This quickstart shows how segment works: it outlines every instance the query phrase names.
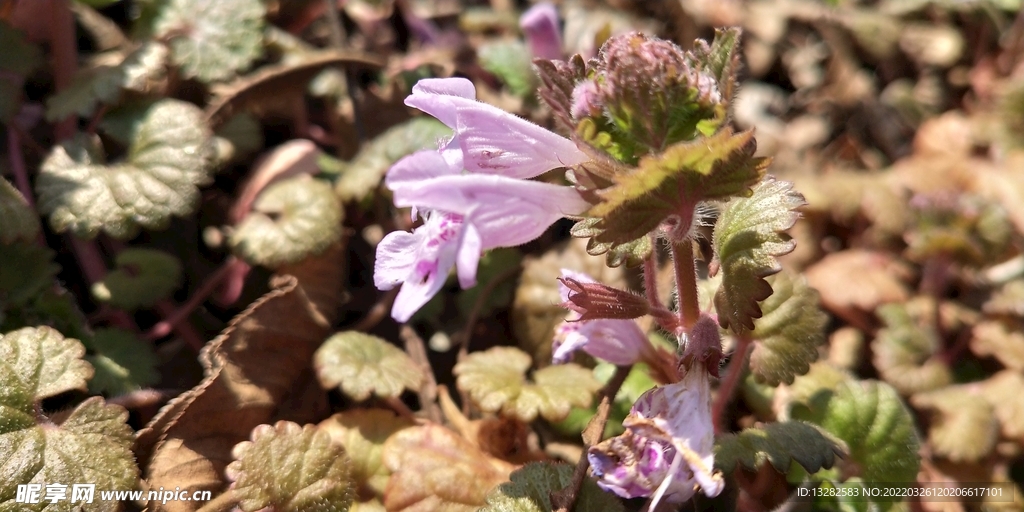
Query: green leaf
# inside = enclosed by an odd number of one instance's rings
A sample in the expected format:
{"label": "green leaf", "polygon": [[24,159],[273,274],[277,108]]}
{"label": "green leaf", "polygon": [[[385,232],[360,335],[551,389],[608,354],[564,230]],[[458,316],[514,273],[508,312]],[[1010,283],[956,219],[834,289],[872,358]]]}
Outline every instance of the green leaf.
{"label": "green leaf", "polygon": [[477,285],[459,294],[457,301],[460,312],[467,317],[472,312],[484,289],[496,278],[503,278],[502,282],[492,288],[484,299],[478,314],[486,316],[499,309],[509,305],[512,301],[516,286],[516,280],[506,272],[513,272],[521,267],[522,253],[514,248],[499,248],[487,252],[481,257],[477,273]]}
{"label": "green leaf", "polygon": [[874,356],[873,362],[882,378],[894,386],[897,390],[906,395],[932,390],[948,385],[952,380],[952,374],[949,368],[938,356],[942,343],[932,326],[927,322],[915,322],[908,311],[906,304],[893,303],[878,307],[876,312],[886,326],[877,333],[871,345]]}
{"label": "green leaf", "polygon": [[645,236],[623,243],[600,242],[597,237],[605,232],[604,228],[598,226],[602,219],[595,217],[583,219],[576,223],[571,230],[572,236],[578,238],[589,238],[586,249],[587,253],[596,256],[606,253],[606,264],[613,268],[623,265],[632,266],[640,265],[653,249],[650,238]]}
{"label": "green leaf", "polygon": [[991,452],[995,445],[999,435],[999,424],[992,406],[984,397],[982,387],[966,385],[968,386],[951,386],[930,392],[917,394],[911,398],[911,403],[918,409],[934,410],[937,414],[932,418],[928,433],[929,444],[935,454],[944,456],[953,462],[976,462],[981,460]]}
{"label": "green leaf", "polygon": [[12,244],[17,241],[22,241],[33,244],[41,229],[38,216],[21,193],[6,179],[0,178],[0,219],[4,219],[0,226],[0,244]]}
{"label": "green leaf", "polygon": [[296,423],[280,421],[273,426],[261,424],[252,431],[251,440],[238,443],[232,452],[236,460],[227,466],[227,475],[235,482],[231,491],[239,500],[239,507],[246,512],[253,512],[267,508],[283,512],[333,512],[347,510],[355,498],[354,486],[351,480],[349,462],[342,447],[332,442],[331,436],[312,425],[301,427]]}
{"label": "green leaf", "polygon": [[267,10],[261,0],[227,0],[212,2],[201,0],[167,0],[152,21],[153,34],[158,38],[169,37],[173,61],[180,66],[186,79],[193,77],[207,83],[227,80],[250,66],[253,61],[262,55],[264,18]]}
{"label": "green leaf", "polygon": [[615,223],[609,217],[625,214],[655,199],[666,208],[665,215],[657,219],[654,226],[682,206],[694,206],[701,201],[726,199],[733,196],[741,197],[750,196],[752,187],[763,177],[769,161],[762,158],[753,158],[757,147],[753,130],[734,134],[727,128],[710,137],[676,143],[659,155],[644,157],[632,172],[615,178],[615,184],[599,191],[598,195],[604,200],[589,211],[588,215],[604,218],[606,222]]}
{"label": "green leaf", "polygon": [[803,196],[792,190],[792,183],[768,177],[755,187],[751,197],[731,200],[720,214],[714,230],[713,243],[723,277],[714,301],[720,324],[725,328],[730,328],[738,334],[754,328],[753,319],[761,317],[762,312],[757,303],[772,295],[772,288],[764,278],[780,271],[781,267],[776,257],[791,252],[796,244],[781,233],[793,226],[799,216],[795,209],[805,204]]}
{"label": "green leaf", "polygon": [[337,162],[332,164],[341,172],[341,177],[336,181],[335,189],[339,197],[345,202],[362,200],[376,189],[387,170],[398,160],[407,155],[420,150],[436,148],[438,141],[451,136],[451,129],[432,117],[420,116],[395,126],[376,137],[362,148],[353,160],[347,163]]}
{"label": "green leaf", "polygon": [[[79,404],[61,423],[55,424],[46,418],[37,418],[30,404],[26,410],[11,406],[0,396],[0,451],[3,455],[4,478],[0,482],[0,510],[48,512],[108,512],[117,509],[117,503],[99,499],[103,491],[125,491],[135,489],[139,472],[132,453],[132,430],[126,423],[128,412],[120,406],[105,404],[101,397],[92,397]],[[67,500],[52,504],[46,500],[34,505],[14,503],[18,484],[31,484],[47,485],[57,483],[68,485]],[[96,484],[92,503],[70,501],[73,483]]]}
{"label": "green leaf", "polygon": [[393,434],[403,429],[415,425],[409,420],[399,416],[394,411],[383,409],[353,409],[332,416],[319,424],[318,429],[330,434],[335,443],[343,446],[350,461],[353,482],[360,489],[359,496],[371,495],[383,496],[391,473],[383,464],[382,457],[385,441]]}
{"label": "green leaf", "polygon": [[825,361],[818,361],[811,364],[808,372],[796,378],[792,384],[779,386],[774,394],[772,407],[776,416],[781,420],[788,420],[792,418],[792,411],[813,404],[820,406],[831,397],[840,384],[854,379],[852,374]]}
{"label": "green leaf", "polygon": [[153,306],[160,300],[167,297],[179,286],[181,277],[181,265],[174,256],[157,250],[132,248],[120,252],[115,259],[117,269],[107,274],[103,280],[93,284],[92,293],[98,301],[107,302],[120,309],[131,310]]}
{"label": "green leaf", "polygon": [[[60,270],[59,266],[53,263],[54,253],[48,248],[31,243],[17,243],[12,245],[0,244],[0,269],[17,269],[17,271],[8,271],[0,272],[0,305],[6,306],[10,304],[22,304],[30,300],[50,286],[54,286],[54,278]],[[4,306],[0,311],[8,309]]]}
{"label": "green leaf", "polygon": [[741,464],[748,469],[756,470],[766,462],[770,462],[775,469],[782,473],[787,473],[794,461],[811,473],[834,466],[837,457],[843,457],[844,449],[839,442],[813,425],[798,421],[771,423],[759,428],[748,428],[737,434],[727,434],[718,439],[715,449],[715,466],[727,473],[731,473],[737,464]]}
{"label": "green leaf", "polygon": [[4,48],[0,55],[0,121],[5,122],[12,118],[18,111],[21,104],[22,84],[26,76],[43,63],[43,54],[39,47],[26,41],[22,33],[11,26],[4,20],[0,20],[0,48]]}
{"label": "green leaf", "polygon": [[95,67],[81,71],[76,74],[70,86],[61,90],[47,99],[46,118],[52,122],[73,115],[85,117],[93,113],[98,103],[109,104],[117,103],[123,90],[144,93],[152,89],[152,84],[164,78],[168,49],[163,44],[156,42],[147,42],[127,55],[116,52],[101,56],[101,61]]}
{"label": "green leaf", "polygon": [[716,78],[719,90],[726,102],[730,102],[735,92],[736,74],[739,63],[739,45],[741,33],[741,29],[737,27],[716,28],[715,37],[706,55],[697,54],[699,59],[706,64],[706,71]]}
{"label": "green leaf", "polygon": [[95,368],[95,376],[90,380],[88,385],[90,392],[98,394],[119,395],[125,394],[155,383],[158,379],[156,354],[153,352],[151,344],[139,339],[130,332],[113,328],[97,329],[92,337],[83,341],[89,352],[85,359]]}
{"label": "green leaf", "polygon": [[131,142],[125,161],[104,166],[99,160],[101,150],[97,141],[80,134],[75,139],[54,148],[42,164],[36,185],[41,213],[50,215],[50,225],[58,232],[70,230],[82,237],[93,237],[102,229],[112,236],[123,239],[132,237],[140,226],[150,229],[162,229],[168,225],[172,215],[184,216],[192,213],[199,198],[198,186],[208,182],[213,145],[201,111],[193,105],[173,99],[163,99],[149,106],[124,126]]}
{"label": "green leaf", "polygon": [[341,237],[343,214],[341,204],[328,183],[321,180],[312,179],[307,176],[298,176],[276,182],[264,189],[253,204],[253,209],[237,227],[230,237],[229,244],[235,253],[250,263],[273,268],[300,261],[308,256],[322,252]]}
{"label": "green leaf", "polygon": [[513,95],[523,98],[532,96],[538,85],[538,78],[532,67],[532,59],[529,49],[520,41],[500,41],[481,45],[477,52],[480,64],[483,68],[499,77],[505,84]]}
{"label": "green leaf", "polygon": [[566,417],[573,406],[586,408],[590,405],[594,393],[600,388],[600,384],[593,376],[591,371],[574,364],[550,366],[534,372],[533,382],[527,381],[525,374],[531,365],[531,357],[517,348],[498,346],[485,351],[472,353],[454,367],[453,373],[457,376],[457,387],[470,395],[473,401],[485,412],[498,412],[528,422],[533,421],[539,414],[549,421],[558,421]]}
{"label": "green leaf", "polygon": [[750,368],[758,382],[776,386],[781,383],[791,384],[796,376],[805,374],[809,370],[810,364],[818,359],[818,346],[825,341],[824,329],[829,316],[820,309],[818,292],[807,285],[805,278],[785,273],[781,273],[771,277],[769,283],[775,292],[761,303],[763,316],[754,322],[754,330],[750,335],[755,341],[750,358]]}
{"label": "green leaf", "polygon": [[86,350],[78,340],[65,338],[57,331],[48,327],[27,327],[0,336],[0,415],[6,410],[16,410],[32,417],[34,403],[70,390],[86,390],[86,381],[94,374],[92,366],[81,359]]}
{"label": "green leaf", "polygon": [[356,331],[347,331],[333,335],[314,354],[314,365],[321,383],[326,388],[339,386],[344,393],[356,400],[365,400],[372,394],[381,397],[398,397],[404,389],[417,390],[425,379],[422,369],[404,352],[381,338]]}
{"label": "green leaf", "polygon": [[[551,500],[551,493],[570,487],[574,470],[572,465],[532,462],[513,472],[510,476],[510,481],[499,486],[488,495],[486,505],[479,511],[484,512],[548,512],[554,510]],[[610,493],[602,491],[592,479],[585,478],[577,497],[573,512],[612,512],[625,510],[622,503]]]}
{"label": "green leaf", "polygon": [[[850,460],[860,472],[858,476],[866,482],[877,483],[915,482],[920,462],[918,452],[920,443],[912,415],[891,386],[880,381],[846,381],[838,385],[834,392],[820,396],[809,407],[794,409],[793,418],[809,421],[818,425],[845,442],[849,451]],[[878,497],[876,503],[890,503],[898,498]]]}
{"label": "green leaf", "polygon": [[[73,389],[86,390],[86,380],[93,375],[93,368],[81,358],[86,349],[77,340],[65,338],[50,327],[28,327],[0,336],[0,457],[3,477],[0,481],[0,510],[72,510],[72,503],[64,502],[55,507],[44,501],[34,506],[25,504],[13,505],[18,484],[87,483],[96,484],[96,495],[105,490],[128,490],[134,488],[138,474],[131,451],[132,431],[125,423],[128,414],[122,407],[104,404],[101,398],[93,397],[80,404],[62,422],[41,416],[39,401]],[[110,509],[110,504],[98,500],[73,510],[97,511]]]}

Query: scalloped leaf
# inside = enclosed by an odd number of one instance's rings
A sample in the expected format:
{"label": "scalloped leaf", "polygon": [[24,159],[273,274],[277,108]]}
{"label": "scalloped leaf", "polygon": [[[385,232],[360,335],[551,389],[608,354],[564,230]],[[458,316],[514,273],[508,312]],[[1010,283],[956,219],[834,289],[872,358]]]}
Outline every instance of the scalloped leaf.
{"label": "scalloped leaf", "polygon": [[170,0],[163,4],[151,23],[154,36],[158,38],[169,37],[173,61],[180,66],[186,78],[194,77],[206,83],[226,80],[250,66],[253,61],[262,55],[264,19],[266,8],[261,0],[227,0],[212,2],[201,0]]}
{"label": "scalloped leaf", "polygon": [[54,148],[43,162],[36,184],[39,211],[50,216],[50,224],[57,233],[69,230],[80,236],[93,237],[101,230],[117,238],[126,239],[137,233],[140,226],[149,229],[162,229],[168,225],[172,216],[184,216],[192,213],[199,198],[198,186],[210,182],[213,141],[199,108],[179,100],[163,99],[149,106],[118,129],[129,137],[130,143],[125,161],[104,166],[99,160],[101,149],[97,141],[80,134],[74,139]]}
{"label": "scalloped leaf", "polygon": [[588,238],[586,249],[588,254],[596,256],[606,254],[606,265],[613,268],[626,264],[628,266],[638,266],[654,250],[649,237],[644,236],[625,243],[599,242],[597,236],[601,234],[604,230],[596,226],[602,219],[594,217],[581,219],[571,229],[572,236],[578,238]]}
{"label": "scalloped leaf", "polygon": [[938,390],[914,395],[910,401],[916,408],[933,410],[937,413],[932,419],[928,432],[929,445],[936,454],[944,456],[954,462],[977,462],[990,453],[995,446],[999,433],[999,424],[992,406],[982,395],[983,388],[979,386],[950,386]]}
{"label": "scalloped leaf", "polygon": [[299,261],[311,255],[318,254],[340,239],[344,214],[341,204],[328,183],[305,176],[297,176],[273,183],[263,190],[253,204],[253,209],[235,229],[228,241],[234,253],[250,263],[272,268]]}
{"label": "scalloped leaf", "polygon": [[12,244],[17,241],[33,242],[40,232],[41,228],[38,216],[21,193],[6,179],[0,178],[0,219],[4,219],[0,226],[0,244]]}
{"label": "scalloped leaf", "polygon": [[740,433],[721,436],[715,445],[715,466],[727,473],[731,473],[737,464],[741,464],[749,470],[756,470],[766,462],[770,463],[775,469],[784,474],[788,472],[794,461],[810,473],[830,468],[834,465],[837,457],[842,457],[844,453],[842,443],[833,438],[812,424],[798,421],[769,423],[762,427],[745,429]]}
{"label": "scalloped leaf", "polygon": [[795,248],[795,243],[781,233],[793,226],[799,216],[795,209],[805,204],[804,197],[792,189],[792,184],[769,176],[755,187],[751,197],[731,200],[719,215],[714,231],[713,243],[723,278],[714,300],[719,321],[723,328],[730,328],[738,334],[754,329],[754,319],[762,316],[758,303],[772,294],[772,288],[764,278],[780,271],[781,267],[776,257],[789,253]]}
{"label": "scalloped leaf", "polygon": [[331,435],[334,441],[344,447],[350,462],[353,482],[357,487],[359,496],[383,496],[391,473],[383,464],[382,456],[386,440],[395,433],[414,425],[410,420],[399,416],[394,412],[386,409],[354,409],[333,415],[319,424],[318,429]]}
{"label": "scalloped leaf", "polygon": [[90,339],[82,340],[90,353],[84,358],[95,368],[95,374],[87,386],[92,393],[104,393],[110,395],[122,395],[153,384],[158,380],[157,365],[158,361],[151,344],[139,339],[131,332],[114,328],[97,329]]}
{"label": "scalloped leaf", "polygon": [[0,404],[5,408],[13,408],[31,416],[33,412],[32,404],[43,399],[71,390],[87,390],[86,381],[93,376],[93,367],[83,359],[85,348],[77,339],[63,337],[58,331],[49,327],[26,327],[0,336]]}
{"label": "scalloped leaf", "polygon": [[840,384],[855,379],[851,373],[826,361],[818,361],[811,364],[808,372],[796,378],[792,384],[788,385],[783,384],[778,387],[772,397],[772,409],[777,418],[781,421],[787,421],[792,419],[792,409],[811,403],[815,403],[830,396]]}
{"label": "scalloped leaf", "polygon": [[531,365],[531,357],[521,350],[511,347],[498,346],[485,351],[472,353],[454,367],[453,372],[457,377],[457,387],[470,396],[480,409],[486,412],[496,412],[528,422],[534,421],[538,414],[550,421],[558,421],[564,419],[573,407],[589,408],[594,394],[601,386],[588,369],[572,364],[550,366],[534,372],[533,382],[527,381],[525,374]]}
{"label": "scalloped leaf", "polygon": [[384,498],[386,509],[390,511],[414,512],[436,510],[443,510],[447,512],[472,512],[484,505],[487,494],[494,487],[507,480],[514,467],[509,463],[485,454],[477,447],[447,428],[436,424],[429,424],[401,430],[389,438],[385,444],[382,458],[385,465],[392,473]]}
{"label": "scalloped leaf", "polygon": [[[479,512],[547,512],[555,510],[551,502],[551,494],[563,490],[571,485],[574,467],[565,463],[531,462],[510,474],[510,481],[501,485],[490,493],[487,498],[487,504]],[[585,478],[577,497],[573,512],[612,512],[625,510],[622,503],[610,493],[602,491],[592,479]]]}
{"label": "scalloped leaf", "polygon": [[994,412],[1000,423],[1003,434],[1008,438],[1024,438],[1024,401],[1020,400],[1020,393],[1024,386],[1024,375],[1012,370],[1002,370],[981,383],[983,390],[982,396],[993,406]]}
{"label": "scalloped leaf", "polygon": [[361,201],[376,189],[388,169],[398,160],[419,150],[436,148],[439,140],[451,137],[452,130],[432,117],[419,116],[390,128],[366,144],[350,162],[337,162],[325,157],[342,173],[335,185],[336,192],[343,201]]}
{"label": "scalloped leaf", "polygon": [[980,322],[973,327],[970,345],[971,351],[980,356],[993,356],[1007,368],[1018,371],[1024,371],[1024,334],[1020,331],[1021,326],[1020,322],[1003,322],[995,320]]}
{"label": "scalloped leaf", "polygon": [[[120,406],[105,404],[101,397],[90,397],[80,404],[57,426],[46,418],[38,419],[31,403],[26,408],[12,407],[0,396],[0,449],[4,454],[4,460],[0,464],[4,477],[0,482],[0,510],[45,511],[108,512],[117,509],[117,503],[98,499],[102,491],[124,491],[136,488],[138,471],[132,451],[132,430],[126,423],[128,412]],[[40,484],[44,486],[54,483],[68,484],[67,500],[53,504],[42,500],[37,504],[14,504],[18,484]],[[93,503],[70,502],[72,483],[96,484]]]}
{"label": "scalloped leaf", "polygon": [[667,213],[655,222],[655,226],[682,204],[695,205],[698,201],[726,199],[733,196],[749,197],[754,186],[763,178],[769,159],[752,157],[757,147],[752,130],[736,134],[728,127],[711,136],[674,144],[658,155],[643,157],[633,171],[615,178],[615,184],[597,193],[604,200],[586,213],[591,216],[603,217],[611,224],[610,215],[621,209],[631,210],[637,201],[645,203],[655,199],[663,202]]}
{"label": "scalloped leaf", "polygon": [[878,331],[875,339],[871,345],[874,355],[873,362],[882,378],[894,386],[897,390],[906,395],[933,390],[948,385],[952,380],[952,374],[948,366],[936,356],[941,348],[941,342],[934,330],[927,322],[916,322],[911,316],[906,304],[893,304],[881,305],[876,311],[886,327]]}
{"label": "scalloped leaf", "polygon": [[332,442],[331,436],[312,425],[300,426],[294,422],[280,421],[273,425],[260,425],[253,429],[250,440],[237,444],[232,452],[235,461],[228,465],[226,472],[234,484],[230,491],[239,501],[239,507],[246,512],[253,512],[267,508],[282,512],[334,512],[348,509],[355,497],[355,487],[350,476],[350,463],[342,447]]}
{"label": "scalloped leaf", "polygon": [[334,335],[327,339],[314,355],[314,365],[321,384],[324,388],[339,387],[347,395],[356,400],[365,400],[372,394],[379,397],[398,397],[405,389],[416,390],[422,385],[425,376],[422,369],[404,352],[381,338],[356,331],[346,331]]}
{"label": "scalloped leaf", "polygon": [[92,294],[98,301],[107,302],[120,309],[131,310],[153,306],[160,300],[167,297],[179,286],[181,278],[181,266],[177,258],[162,251],[149,249],[131,248],[120,252],[115,259],[116,269],[106,275],[103,280],[93,284]]}
{"label": "scalloped leaf", "polygon": [[[78,340],[66,338],[50,327],[27,327],[0,336],[0,452],[4,453],[0,467],[0,510],[54,510],[46,500],[36,504],[13,504],[18,484],[95,483],[97,496],[101,490],[126,490],[135,488],[138,471],[131,452],[132,430],[125,424],[129,413],[120,406],[106,405],[100,397],[92,397],[78,405],[63,421],[57,422],[40,414],[40,400],[71,390],[86,390],[86,382],[93,374],[92,366],[81,359],[86,350]],[[91,504],[82,504],[82,511],[110,511],[110,504],[98,500]]]}
{"label": "scalloped leaf", "polygon": [[[902,401],[894,388],[880,381],[845,381],[837,385],[834,392],[818,393],[809,405],[794,407],[792,416],[796,419],[809,421],[820,426],[846,443],[850,459],[860,471],[860,477],[866,482],[915,482],[920,462],[918,453],[920,442],[911,413]],[[877,503],[891,502],[896,498],[878,497]]]}
{"label": "scalloped leaf", "polygon": [[34,244],[24,243],[16,243],[11,245],[0,244],[0,268],[7,269],[18,269],[17,272],[0,272],[0,307],[0,311],[7,312],[7,305],[19,305],[31,300],[54,284],[54,279],[61,268],[53,262],[54,252],[48,248]]}
{"label": "scalloped leaf", "polygon": [[86,117],[92,114],[99,103],[111,105],[117,103],[123,90],[143,93],[152,88],[152,84],[164,78],[168,49],[162,43],[149,41],[127,55],[117,52],[100,56],[103,61],[93,68],[82,71],[75,75],[70,86],[61,90],[46,100],[46,118],[51,121],[62,119],[72,115]]}
{"label": "scalloped leaf", "polygon": [[754,322],[754,329],[750,336],[756,341],[750,357],[750,368],[758,382],[776,386],[781,383],[792,384],[795,377],[807,373],[811,363],[818,359],[818,346],[825,341],[824,329],[829,317],[820,309],[818,292],[808,286],[804,278],[786,273],[781,273],[771,277],[769,283],[775,292],[761,303],[763,316]]}
{"label": "scalloped leaf", "polygon": [[481,45],[477,51],[477,57],[481,66],[495,75],[502,80],[512,94],[521,98],[526,98],[532,96],[536,90],[539,82],[537,75],[533,70],[531,53],[523,42],[517,40],[513,41],[499,41]]}

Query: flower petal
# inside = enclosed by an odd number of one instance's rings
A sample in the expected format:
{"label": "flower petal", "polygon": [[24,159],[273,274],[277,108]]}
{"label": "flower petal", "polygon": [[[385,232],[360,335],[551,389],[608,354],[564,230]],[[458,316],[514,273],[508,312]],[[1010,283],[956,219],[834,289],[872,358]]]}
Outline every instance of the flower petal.
{"label": "flower petal", "polygon": [[496,107],[479,102],[460,101],[456,103],[458,125],[454,128],[459,135],[459,140],[463,150],[466,169],[470,171],[519,178],[531,178],[556,168],[576,165],[589,159],[572,141]]}
{"label": "flower petal", "polygon": [[[441,241],[436,253],[436,261],[425,258],[417,260],[412,273],[402,285],[401,289],[396,297],[392,310],[392,316],[396,321],[404,323],[435,295],[443,288],[449,274],[456,261],[457,248],[461,245],[465,230],[460,228],[458,234],[455,238],[445,241]],[[425,225],[419,229],[425,229]]]}
{"label": "flower petal", "polygon": [[452,129],[456,129],[457,123],[455,106],[459,99],[475,103],[475,88],[472,82],[464,78],[456,78],[430,79],[420,79],[413,87],[411,95],[406,98],[405,105],[418,109],[436,118]]}
{"label": "flower petal", "polygon": [[377,246],[374,270],[374,284],[380,290],[389,290],[408,279],[416,264],[416,251],[423,242],[425,233],[421,231],[411,233],[402,231],[395,231],[386,235]]}
{"label": "flower petal", "polygon": [[457,274],[460,285],[464,290],[470,288],[476,284],[476,275],[482,251],[482,243],[478,230],[471,224],[467,223],[463,225],[462,242],[458,249],[456,264]]}
{"label": "flower petal", "polygon": [[415,187],[394,187],[394,203],[400,207],[415,206],[446,211],[466,216],[468,221],[476,227],[482,240],[482,250],[520,245],[538,237],[552,224],[563,216],[580,214],[590,206],[573,188],[538,182],[520,180],[499,176],[477,175],[461,175],[457,176],[445,176],[421,182]]}
{"label": "flower petal", "polygon": [[534,5],[520,16],[519,24],[525,35],[534,58],[549,59],[560,59],[562,55],[561,38],[559,27],[559,18],[555,6],[550,3],[545,2]]}
{"label": "flower petal", "polygon": [[417,186],[420,182],[441,176],[459,175],[460,170],[452,168],[448,162],[437,150],[422,150],[403,157],[390,168],[385,177],[385,185],[393,191],[396,187],[407,186]]}

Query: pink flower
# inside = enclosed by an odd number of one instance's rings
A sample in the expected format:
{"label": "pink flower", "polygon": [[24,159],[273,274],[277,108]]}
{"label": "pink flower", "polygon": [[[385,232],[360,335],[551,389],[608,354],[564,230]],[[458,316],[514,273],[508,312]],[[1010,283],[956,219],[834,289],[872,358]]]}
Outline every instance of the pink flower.
{"label": "pink flower", "polygon": [[588,457],[599,486],[624,498],[652,497],[651,510],[655,510],[659,501],[664,499],[672,503],[681,503],[691,498],[699,487],[707,497],[715,497],[723,490],[724,482],[720,473],[714,472],[714,433],[711,415],[710,375],[701,365],[695,365],[689,369],[681,382],[654,388],[640,397],[623,423],[627,430],[624,434],[609,439],[589,449]]}
{"label": "pink flower", "polygon": [[[553,363],[560,364],[567,362],[575,350],[582,350],[591,355],[617,365],[627,365],[637,363],[648,357],[656,357],[654,350],[648,339],[636,322],[630,319],[610,319],[580,320],[581,314],[571,310],[565,321],[556,327],[553,348]],[[594,279],[585,274],[563,269],[561,273],[563,278],[570,278],[582,283],[596,283]],[[565,284],[560,283],[560,292],[563,303],[568,303],[570,291]]]}
{"label": "pink flower", "polygon": [[473,287],[481,251],[499,247],[517,246],[537,238],[554,222],[565,216],[579,215],[591,206],[573,188],[526,180],[549,170],[582,162],[587,159],[571,141],[494,107],[476,101],[473,83],[461,78],[420,80],[405,103],[432,115],[453,129],[456,134],[438,150],[417,152],[398,161],[388,172],[384,182],[392,191],[396,207],[413,207],[414,215],[423,212],[424,224],[410,233],[398,232],[387,235],[378,246],[374,276],[376,287],[385,290],[403,284],[392,310],[394,319],[405,322],[441,289],[452,267],[456,267],[460,285],[464,288]]}
{"label": "pink flower", "polygon": [[520,18],[519,24],[524,33],[532,54],[536,58],[553,60],[562,58],[561,36],[559,26],[559,18],[555,6],[549,3],[538,3],[526,11]]}

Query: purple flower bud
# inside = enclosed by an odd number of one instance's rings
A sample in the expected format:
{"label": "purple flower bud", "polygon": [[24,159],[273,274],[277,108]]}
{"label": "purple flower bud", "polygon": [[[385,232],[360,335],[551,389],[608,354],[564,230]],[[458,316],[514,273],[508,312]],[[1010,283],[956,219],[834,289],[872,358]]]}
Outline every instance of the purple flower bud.
{"label": "purple flower bud", "polygon": [[555,6],[549,3],[539,3],[530,8],[521,16],[519,24],[524,33],[534,58],[553,60],[562,58],[562,47],[558,14]]}
{"label": "purple flower bud", "polygon": [[588,456],[600,486],[624,498],[653,497],[650,509],[654,510],[661,498],[673,503],[681,503],[691,498],[700,488],[707,497],[715,497],[722,491],[724,484],[721,474],[714,472],[714,432],[711,415],[710,376],[701,366],[694,366],[680,382],[654,388],[640,397],[623,423],[627,430],[624,434],[607,440],[589,449]]}

